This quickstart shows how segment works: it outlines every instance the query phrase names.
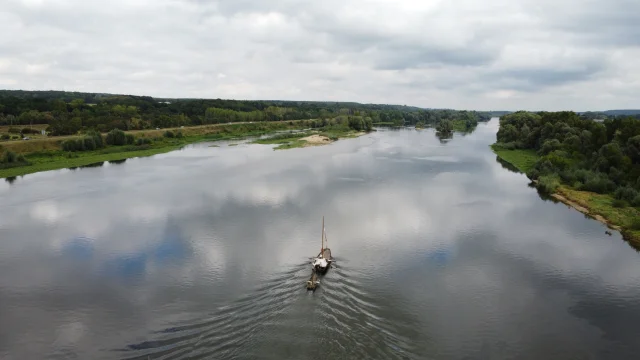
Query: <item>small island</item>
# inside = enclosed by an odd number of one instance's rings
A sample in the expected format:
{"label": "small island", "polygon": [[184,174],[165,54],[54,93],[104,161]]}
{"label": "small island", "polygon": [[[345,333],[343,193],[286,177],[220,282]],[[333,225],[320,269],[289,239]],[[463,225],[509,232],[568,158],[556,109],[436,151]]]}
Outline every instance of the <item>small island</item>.
{"label": "small island", "polygon": [[640,121],[632,117],[618,117],[599,122],[572,112],[544,112],[536,113],[521,111],[500,117],[500,128],[497,134],[497,142],[491,146],[497,156],[514,166],[529,177],[540,191],[617,230],[636,248],[640,248]]}

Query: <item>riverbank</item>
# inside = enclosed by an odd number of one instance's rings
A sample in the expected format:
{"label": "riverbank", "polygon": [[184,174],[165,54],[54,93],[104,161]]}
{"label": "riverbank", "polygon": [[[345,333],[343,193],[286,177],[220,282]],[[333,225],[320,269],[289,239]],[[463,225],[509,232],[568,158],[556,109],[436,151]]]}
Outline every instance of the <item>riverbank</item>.
{"label": "riverbank", "polygon": [[261,136],[281,131],[308,129],[313,121],[305,120],[298,121],[224,124],[154,130],[148,130],[130,131],[125,133],[134,136],[136,140],[142,139],[139,145],[107,146],[98,150],[69,152],[61,150],[64,141],[81,139],[85,136],[76,136],[54,137],[25,141],[12,141],[0,143],[0,152],[9,151],[23,155],[30,164],[21,166],[0,169],[0,178],[10,178],[43,171],[84,166],[107,161],[114,161],[137,157],[144,157],[172,151],[193,143],[208,141],[230,140]]}
{"label": "riverbank", "polygon": [[[640,217],[640,211],[636,208],[628,206],[626,207],[614,207],[614,198],[610,195],[577,190],[565,185],[560,185],[551,196],[555,200],[561,202],[606,225],[610,228],[621,232],[624,238],[636,249],[640,249],[640,228],[638,228]],[[493,144],[491,147],[498,157],[514,166],[519,170],[524,173],[531,169],[537,160],[538,156],[533,150],[509,150],[505,149],[498,144]]]}
{"label": "riverbank", "polygon": [[498,144],[494,144],[490,146],[494,152],[503,160],[512,165],[525,174],[532,168],[539,157],[533,150],[524,150],[520,149],[516,150],[509,150],[502,147]]}

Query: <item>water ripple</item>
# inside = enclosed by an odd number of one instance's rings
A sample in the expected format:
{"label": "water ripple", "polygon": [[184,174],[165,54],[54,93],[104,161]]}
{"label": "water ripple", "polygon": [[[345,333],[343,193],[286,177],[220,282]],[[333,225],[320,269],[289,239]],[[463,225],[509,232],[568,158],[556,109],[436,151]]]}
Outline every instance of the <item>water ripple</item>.
{"label": "water ripple", "polygon": [[124,349],[118,350],[126,354],[124,359],[197,359],[215,356],[215,358],[235,358],[248,353],[250,358],[270,358],[272,348],[308,349],[295,357],[302,358],[312,357],[319,351],[344,355],[347,348],[351,358],[365,357],[396,358],[412,357],[413,350],[410,339],[403,335],[402,327],[384,316],[384,307],[377,298],[369,293],[359,279],[366,278],[357,270],[342,266],[332,269],[324,276],[320,277],[321,285],[316,292],[306,292],[303,286],[311,271],[307,261],[271,277],[251,293],[219,309],[205,320],[159,330],[152,334],[158,339],[129,345]]}

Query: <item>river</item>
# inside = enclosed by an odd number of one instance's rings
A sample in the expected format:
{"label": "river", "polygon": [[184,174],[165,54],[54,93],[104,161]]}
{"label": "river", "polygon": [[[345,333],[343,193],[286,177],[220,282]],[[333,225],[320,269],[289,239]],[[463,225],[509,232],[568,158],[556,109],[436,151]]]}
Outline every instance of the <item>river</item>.
{"label": "river", "polygon": [[[617,233],[607,236],[603,225],[562,204],[542,199],[524,175],[509,170],[498,162],[488,145],[494,142],[499,120],[493,119],[466,135],[457,134],[450,141],[440,142],[432,130],[384,130],[321,147],[274,151],[267,145],[210,146],[200,143],[175,152],[94,167],[39,173],[0,183],[0,359],[201,359],[628,359],[640,357],[640,257]],[[315,292],[307,292],[303,286],[310,274],[310,258],[319,252],[323,215],[329,244],[336,261]]]}

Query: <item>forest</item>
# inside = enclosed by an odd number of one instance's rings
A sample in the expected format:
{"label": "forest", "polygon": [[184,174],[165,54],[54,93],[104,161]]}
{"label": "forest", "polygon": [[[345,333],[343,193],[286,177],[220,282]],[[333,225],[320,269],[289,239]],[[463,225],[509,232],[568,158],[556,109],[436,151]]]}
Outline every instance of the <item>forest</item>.
{"label": "forest", "polygon": [[498,147],[506,150],[521,149],[534,150],[539,157],[527,173],[528,177],[537,181],[539,189],[551,193],[562,183],[574,189],[604,194],[612,194],[615,198],[613,207],[640,206],[640,120],[632,116],[611,116],[603,121],[594,121],[588,116],[581,116],[573,112],[541,112],[535,113],[522,111],[506,115],[500,118],[500,128],[497,134]]}
{"label": "forest", "polygon": [[71,135],[93,131],[104,133],[117,129],[125,131],[237,122],[283,121],[312,119],[320,121],[338,119],[357,130],[370,128],[372,124],[385,124],[397,126],[423,124],[435,125],[444,121],[462,121],[470,126],[480,121],[489,121],[491,113],[471,111],[460,111],[445,109],[424,109],[410,106],[366,104],[339,102],[259,101],[211,99],[158,99],[146,96],[119,95],[54,91],[24,91],[0,90],[0,126],[8,126],[24,135],[32,125],[45,124],[48,136]]}

